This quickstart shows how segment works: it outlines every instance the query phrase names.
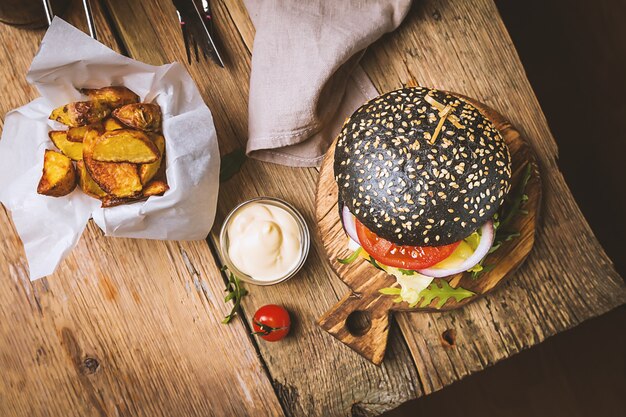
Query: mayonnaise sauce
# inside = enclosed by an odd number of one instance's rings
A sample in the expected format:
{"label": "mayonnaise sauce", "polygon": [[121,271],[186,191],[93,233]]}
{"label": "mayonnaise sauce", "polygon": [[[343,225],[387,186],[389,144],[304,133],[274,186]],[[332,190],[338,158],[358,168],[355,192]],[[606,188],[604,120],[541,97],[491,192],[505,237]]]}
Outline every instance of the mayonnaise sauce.
{"label": "mayonnaise sauce", "polygon": [[252,203],[245,206],[234,214],[227,228],[228,240],[228,255],[234,267],[253,278],[260,281],[272,281],[283,277],[296,267],[300,259],[302,243],[300,236],[300,230],[295,218],[287,211],[279,207],[263,203]]}

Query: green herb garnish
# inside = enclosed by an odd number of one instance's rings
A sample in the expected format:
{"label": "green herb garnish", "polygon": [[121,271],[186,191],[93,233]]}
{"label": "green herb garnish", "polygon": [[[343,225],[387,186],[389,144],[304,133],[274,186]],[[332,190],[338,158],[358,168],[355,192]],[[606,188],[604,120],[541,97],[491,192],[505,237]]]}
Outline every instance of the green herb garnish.
{"label": "green herb garnish", "polygon": [[447,281],[443,279],[435,279],[430,285],[419,293],[419,295],[421,300],[409,306],[414,307],[418,305],[423,308],[428,306],[436,298],[438,298],[438,302],[436,303],[435,308],[440,309],[449,299],[454,298],[457,302],[475,295],[475,293],[461,287],[456,287],[458,288],[451,287]]}
{"label": "green herb garnish", "polygon": [[360,247],[354,251],[349,257],[345,258],[337,258],[337,261],[343,264],[349,264],[355,261],[359,256],[359,254],[363,251],[362,247]]}
{"label": "green herb garnish", "polygon": [[478,264],[468,270],[468,272],[471,272],[471,277],[474,279],[479,278],[477,277],[483,273],[488,272],[494,269],[495,265],[492,264],[488,265],[484,265],[482,264],[483,260],[481,260]]}
{"label": "green herb garnish", "polygon": [[223,301],[228,302],[234,299],[233,307],[231,311],[222,321],[223,324],[228,324],[237,313],[241,304],[241,300],[248,292],[242,285],[240,280],[225,266],[220,269],[224,272],[227,272],[228,276],[228,281],[225,290],[227,294]]}
{"label": "green herb garnish", "polygon": [[482,264],[482,259],[480,262],[475,265],[471,268],[467,270],[467,272],[471,272],[473,277],[474,277],[475,274],[477,274],[481,273],[484,269],[483,265]]}
{"label": "green herb garnish", "polygon": [[[435,308],[440,309],[450,298],[454,298],[457,302],[475,295],[475,293],[469,290],[459,287],[455,288],[450,286],[446,280],[442,279],[434,279],[430,285],[421,291],[420,291],[418,300],[408,306],[412,308],[419,305],[419,307],[426,307],[436,298],[439,298]],[[393,301],[397,303],[406,301],[400,296],[402,289],[397,287],[389,287],[379,290],[379,293],[386,295],[398,295]]]}
{"label": "green herb garnish", "polygon": [[246,154],[244,150],[239,148],[229,153],[224,155],[221,159],[219,181],[224,182],[228,180],[232,177],[239,172],[242,166],[247,159]]}

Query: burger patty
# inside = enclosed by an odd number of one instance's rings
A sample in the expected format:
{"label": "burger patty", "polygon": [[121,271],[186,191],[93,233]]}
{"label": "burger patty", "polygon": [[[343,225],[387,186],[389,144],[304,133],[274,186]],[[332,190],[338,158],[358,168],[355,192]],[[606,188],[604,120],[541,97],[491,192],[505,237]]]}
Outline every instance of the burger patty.
{"label": "burger patty", "polygon": [[492,217],[502,203],[510,188],[511,166],[509,150],[494,125],[473,106],[461,98],[433,89],[418,87],[397,90],[377,97],[359,108],[345,123],[336,143],[334,170],[340,198],[363,224],[379,236],[398,245],[433,246],[450,244],[466,237]]}

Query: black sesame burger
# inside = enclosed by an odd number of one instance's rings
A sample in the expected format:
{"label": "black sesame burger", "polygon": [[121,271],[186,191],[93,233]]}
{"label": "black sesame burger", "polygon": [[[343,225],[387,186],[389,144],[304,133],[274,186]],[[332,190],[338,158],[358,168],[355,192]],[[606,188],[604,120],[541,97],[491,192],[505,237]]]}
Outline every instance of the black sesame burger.
{"label": "black sesame burger", "polygon": [[509,151],[502,137],[493,124],[463,98],[436,90],[418,87],[401,89],[380,96],[362,106],[346,122],[336,143],[334,171],[339,190],[339,206],[344,227],[356,252],[352,259],[360,253],[375,265],[397,276],[421,274],[427,277],[444,277],[475,268],[490,250],[494,237],[493,216],[497,212],[510,188],[511,162]]}

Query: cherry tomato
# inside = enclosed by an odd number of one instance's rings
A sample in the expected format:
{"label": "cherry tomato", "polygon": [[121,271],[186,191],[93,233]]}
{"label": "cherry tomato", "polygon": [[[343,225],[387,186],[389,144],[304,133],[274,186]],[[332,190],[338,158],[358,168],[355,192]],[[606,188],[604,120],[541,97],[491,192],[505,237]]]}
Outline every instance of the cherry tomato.
{"label": "cherry tomato", "polygon": [[384,265],[399,268],[410,270],[417,270],[427,268],[438,263],[452,254],[461,241],[442,246],[400,246],[381,238],[371,231],[359,221],[355,219],[358,238],[364,250],[378,262]]}
{"label": "cherry tomato", "polygon": [[270,304],[259,308],[254,315],[253,320],[253,326],[254,334],[258,335],[264,340],[273,342],[283,339],[289,332],[291,323],[289,314],[286,309],[278,305]]}

